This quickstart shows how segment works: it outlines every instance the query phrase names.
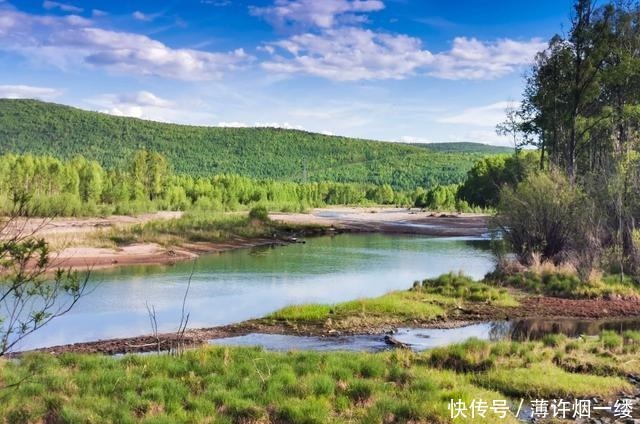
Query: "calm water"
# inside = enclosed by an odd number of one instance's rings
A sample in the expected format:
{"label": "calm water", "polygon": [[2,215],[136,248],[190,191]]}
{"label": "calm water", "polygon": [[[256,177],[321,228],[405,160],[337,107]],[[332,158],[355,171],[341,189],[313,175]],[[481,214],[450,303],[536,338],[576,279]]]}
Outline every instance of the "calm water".
{"label": "calm water", "polygon": [[457,238],[434,238],[372,234],[364,235],[344,235],[308,239],[306,244],[295,244],[282,247],[240,250],[201,257],[195,264],[187,262],[168,267],[153,266],[129,267],[92,273],[90,292],[73,310],[23,341],[17,349],[22,349],[151,333],[150,325],[145,304],[153,305],[157,311],[159,331],[174,331],[178,324],[182,299],[191,269],[195,268],[186,308],[190,313],[189,327],[195,328],[227,324],[262,316],[287,305],[315,302],[329,303],[380,295],[391,290],[409,288],[414,280],[460,270],[475,278],[480,278],[494,266],[487,241]]}
{"label": "calm water", "polygon": [[[583,335],[596,336],[603,330],[622,332],[628,330],[640,330],[640,319],[635,318],[622,320],[587,320],[565,319],[554,320],[534,319],[506,321],[482,322],[458,328],[443,329],[400,328],[392,337],[407,345],[416,352],[463,342],[472,338],[491,341],[504,340],[524,341],[541,339],[548,334],[563,334],[569,337],[577,337]],[[303,350],[326,351],[362,351],[375,352],[389,348],[381,335],[363,335],[336,337],[309,337],[256,333],[252,333],[243,336],[231,337],[211,340],[210,344],[232,346],[259,346],[268,350],[279,351]]]}

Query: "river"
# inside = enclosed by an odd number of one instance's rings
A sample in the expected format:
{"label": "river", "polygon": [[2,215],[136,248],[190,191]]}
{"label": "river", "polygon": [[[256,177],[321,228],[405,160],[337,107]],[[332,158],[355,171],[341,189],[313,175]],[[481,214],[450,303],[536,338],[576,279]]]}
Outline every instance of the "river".
{"label": "river", "polygon": [[172,266],[130,266],[91,273],[87,295],[68,313],[22,341],[17,350],[152,333],[146,305],[156,309],[159,332],[175,331],[180,320],[182,301],[192,271],[191,284],[186,303],[190,328],[208,327],[233,323],[262,316],[288,305],[308,303],[333,303],[357,298],[378,296],[392,290],[409,288],[414,280],[437,276],[450,271],[462,271],[475,278],[480,278],[494,267],[493,257],[488,249],[488,241],[469,238],[433,238],[418,236],[371,234],[343,234],[330,237],[309,238],[306,242],[279,247],[238,250],[202,256],[195,262],[182,262]]}

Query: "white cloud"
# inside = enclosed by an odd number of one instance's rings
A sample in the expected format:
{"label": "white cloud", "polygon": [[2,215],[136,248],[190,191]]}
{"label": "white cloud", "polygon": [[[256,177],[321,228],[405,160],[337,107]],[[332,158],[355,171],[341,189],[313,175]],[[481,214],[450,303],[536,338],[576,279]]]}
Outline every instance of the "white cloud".
{"label": "white cloud", "polygon": [[327,30],[320,34],[307,33],[293,36],[287,39],[271,43],[270,46],[284,52],[287,57],[275,53],[273,60],[265,62],[261,65],[267,70],[280,73],[298,73],[314,75],[334,80],[347,81],[381,79],[400,79],[412,75],[417,70],[431,63],[434,59],[430,51],[422,50],[420,40],[409,36],[378,33],[369,30],[352,27]]}
{"label": "white cloud", "polygon": [[92,17],[96,18],[103,17],[108,15],[108,12],[98,9],[92,9]]}
{"label": "white cloud", "polygon": [[508,107],[513,107],[516,103],[508,101],[502,101],[483,106],[468,108],[455,115],[443,116],[436,119],[436,121],[440,123],[470,125],[484,127],[493,127],[504,120],[506,116],[505,111]]}
{"label": "white cloud", "polygon": [[119,103],[123,103],[141,106],[168,107],[172,106],[172,102],[168,100],[159,97],[152,93],[148,91],[139,91],[135,93],[129,93],[118,95],[116,98]]}
{"label": "white cloud", "polygon": [[132,14],[132,17],[137,20],[142,21],[152,21],[153,19],[154,18],[150,15],[147,15],[142,12],[138,11],[134,11]]}
{"label": "white cloud", "polygon": [[257,128],[277,128],[288,129],[305,130],[304,126],[298,125],[294,125],[287,122],[257,122],[250,124],[242,122],[234,121],[226,122],[222,121],[215,125],[219,127],[240,128],[248,128],[252,127]]}
{"label": "white cloud", "polygon": [[427,143],[434,142],[431,140],[423,137],[409,136],[401,136],[398,140],[399,142],[406,143]]}
{"label": "white cloud", "polygon": [[339,23],[353,23],[367,21],[363,13],[378,11],[384,9],[384,3],[380,0],[276,0],[273,6],[263,7],[250,7],[250,14],[262,17],[274,25],[279,27],[289,24],[299,24],[305,26],[313,26],[323,28],[330,28]]}
{"label": "white cloud", "polygon": [[525,41],[517,41],[509,39],[503,39],[492,42],[483,42],[474,38],[458,37],[453,40],[453,45],[451,51],[435,54],[433,68],[428,74],[441,78],[454,80],[465,79],[493,79],[510,73],[522,66],[531,63],[537,52],[544,50],[547,46],[541,39],[535,38]]}
{"label": "white cloud", "polygon": [[196,107],[193,105],[199,101],[192,99],[185,101],[168,100],[148,91],[139,91],[132,93],[110,94],[103,94],[87,100],[88,103],[97,106],[98,111],[118,116],[125,116],[164,122],[203,125],[211,125],[212,121],[212,115],[204,111],[202,107]]}
{"label": "white cloud", "polygon": [[487,42],[461,37],[455,39],[451,50],[434,54],[423,48],[421,40],[407,35],[383,33],[356,27],[321,30],[318,34],[309,32],[292,36],[286,39],[266,44],[263,48],[272,58],[262,63],[263,68],[276,73],[287,74],[307,74],[339,81],[386,79],[402,79],[420,73],[440,78],[458,80],[494,79],[510,73],[531,62],[538,51],[543,50],[546,44],[535,38],[525,42],[504,39],[493,42]]}
{"label": "white cloud", "polygon": [[233,121],[227,122],[221,121],[223,122],[219,122],[216,126],[220,127],[239,128],[243,128],[250,127],[250,125],[246,123],[242,122]]}
{"label": "white cloud", "polygon": [[202,4],[211,5],[217,7],[224,7],[230,5],[231,5],[231,0],[201,0],[200,3]]}
{"label": "white cloud", "polygon": [[210,80],[219,78],[226,72],[237,69],[253,59],[241,49],[223,53],[215,53],[192,49],[180,48],[172,48],[147,36],[126,32],[118,32],[94,27],[91,21],[74,15],[62,17],[32,15],[4,8],[0,16],[0,49],[13,51],[38,61],[63,68],[82,65],[133,74],[151,75],[182,80]]}
{"label": "white cloud", "polygon": [[45,0],[42,5],[46,10],[59,9],[62,11],[72,13],[81,13],[84,9],[79,7],[68,4],[57,2],[55,1]]}
{"label": "white cloud", "polygon": [[45,100],[49,100],[57,97],[62,94],[61,90],[45,87],[39,87],[24,85],[0,85],[0,98],[10,98],[14,99],[21,98],[29,98],[27,99],[35,98]]}

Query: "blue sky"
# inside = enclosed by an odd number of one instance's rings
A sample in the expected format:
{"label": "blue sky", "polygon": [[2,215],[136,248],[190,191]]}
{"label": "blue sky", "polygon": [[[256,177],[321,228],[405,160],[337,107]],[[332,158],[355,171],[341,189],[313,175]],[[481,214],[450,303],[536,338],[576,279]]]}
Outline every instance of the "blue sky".
{"label": "blue sky", "polygon": [[0,0],[0,97],[36,98],[114,114],[171,122],[216,126],[279,126],[333,134],[393,141],[435,142],[440,141],[475,141],[496,144],[509,144],[494,133],[494,125],[503,118],[506,105],[521,98],[523,73],[535,55],[552,35],[567,28],[571,1],[482,1],[354,0],[282,0],[84,1]]}

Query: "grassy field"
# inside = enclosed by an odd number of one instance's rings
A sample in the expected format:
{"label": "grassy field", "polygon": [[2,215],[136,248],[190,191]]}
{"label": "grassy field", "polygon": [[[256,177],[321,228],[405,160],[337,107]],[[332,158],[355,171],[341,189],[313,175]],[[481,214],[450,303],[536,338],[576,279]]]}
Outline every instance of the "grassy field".
{"label": "grassy field", "polygon": [[[623,335],[604,333],[598,337],[576,340],[556,336],[537,342],[486,342],[476,340],[419,354],[404,350],[376,353],[321,353],[307,352],[271,353],[255,348],[202,348],[186,352],[181,356],[127,356],[122,358],[69,354],[54,357],[42,354],[26,355],[19,361],[0,362],[0,385],[12,387],[1,390],[0,421],[14,423],[58,422],[79,423],[214,423],[402,423],[497,422],[490,413],[484,418],[451,420],[448,408],[450,399],[494,401],[509,398],[562,397],[566,399],[596,397],[611,400],[632,388],[623,376],[630,372],[640,373],[640,363],[632,360],[640,351],[640,332],[628,332]],[[515,418],[509,414],[502,422],[515,423]],[[575,360],[585,365],[576,373]]]}

